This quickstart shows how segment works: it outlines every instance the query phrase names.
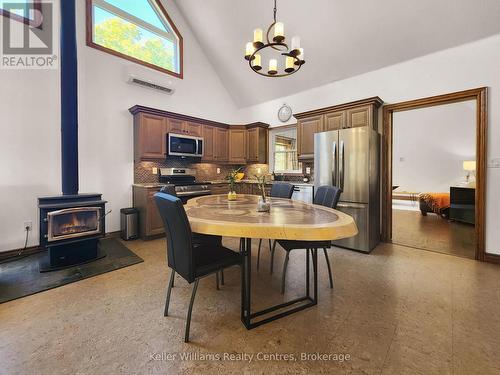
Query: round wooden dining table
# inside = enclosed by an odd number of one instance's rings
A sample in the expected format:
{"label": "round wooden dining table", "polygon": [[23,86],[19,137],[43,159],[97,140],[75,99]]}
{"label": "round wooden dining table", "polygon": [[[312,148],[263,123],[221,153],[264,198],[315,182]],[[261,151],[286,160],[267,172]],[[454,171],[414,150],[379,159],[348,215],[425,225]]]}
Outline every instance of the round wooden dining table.
{"label": "round wooden dining table", "polygon": [[259,197],[255,195],[238,195],[236,200],[229,201],[226,195],[210,195],[190,199],[186,204],[185,209],[193,232],[211,235],[240,238],[240,252],[242,256],[242,294],[241,319],[246,328],[250,329],[317,304],[317,251],[311,242],[313,270],[313,296],[310,296],[309,251],[306,251],[306,295],[302,297],[255,312],[251,312],[251,239],[273,239],[307,241],[316,241],[335,240],[354,236],[359,232],[353,218],[346,214],[327,207],[280,198],[265,198],[270,201],[271,207],[270,212],[257,212],[257,204]]}

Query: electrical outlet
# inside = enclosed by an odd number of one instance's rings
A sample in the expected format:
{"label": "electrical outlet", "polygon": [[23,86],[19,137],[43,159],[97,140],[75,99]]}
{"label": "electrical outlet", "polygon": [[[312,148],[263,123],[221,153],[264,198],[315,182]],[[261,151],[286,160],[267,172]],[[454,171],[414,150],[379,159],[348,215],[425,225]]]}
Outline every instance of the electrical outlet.
{"label": "electrical outlet", "polygon": [[217,168],[216,171],[217,174],[220,174],[221,173],[221,169],[219,168]]}
{"label": "electrical outlet", "polygon": [[491,168],[500,168],[500,158],[492,158],[488,164],[488,167]]}
{"label": "electrical outlet", "polygon": [[311,168],[310,167],[306,167],[306,174],[310,174],[311,172]]}
{"label": "electrical outlet", "polygon": [[153,167],[152,169],[152,173],[154,174],[158,174],[158,168],[157,167]]}
{"label": "electrical outlet", "polygon": [[32,221],[25,221],[24,224],[24,229],[25,231],[27,227],[28,229],[28,231],[32,231]]}

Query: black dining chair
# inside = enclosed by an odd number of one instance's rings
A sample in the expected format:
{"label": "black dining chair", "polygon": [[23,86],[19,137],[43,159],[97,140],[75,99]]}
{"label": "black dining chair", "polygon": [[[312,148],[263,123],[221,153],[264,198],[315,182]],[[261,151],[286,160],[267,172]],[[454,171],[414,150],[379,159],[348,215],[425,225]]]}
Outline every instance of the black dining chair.
{"label": "black dining chair", "polygon": [[[270,193],[270,197],[279,198],[291,199],[292,195],[293,195],[294,185],[289,183],[273,183],[271,187]],[[262,239],[259,240],[257,259],[257,270],[259,269],[260,259],[260,255],[262,243]],[[269,238],[269,249],[271,252],[272,246],[272,242]]]}
{"label": "black dining chair", "polygon": [[207,243],[199,244],[194,244],[190,225],[183,205],[180,199],[172,195],[161,192],[154,194],[155,201],[164,224],[167,241],[167,259],[168,265],[171,269],[170,281],[167,290],[166,300],[164,312],[164,316],[168,316],[168,312],[171,292],[176,272],[189,283],[194,283],[191,296],[187,317],[184,342],[189,342],[190,323],[193,305],[199,281],[202,278],[215,273],[216,275],[225,268],[241,264],[241,258],[240,254],[222,246]]}
{"label": "black dining chair", "polygon": [[[222,236],[210,235],[192,232],[192,241],[195,246],[199,245],[203,245],[222,246]],[[177,197],[177,193],[174,185],[166,185],[159,191]],[[220,289],[219,284],[219,273],[216,273],[216,287],[218,291]],[[220,276],[221,276],[220,283],[224,286],[224,274],[221,269]],[[174,286],[174,283],[171,285]]]}
{"label": "black dining chair", "polygon": [[[271,254],[271,274],[273,269],[274,255],[276,246],[276,242],[286,251],[286,254],[283,267],[281,293],[284,294],[285,290],[285,285],[286,273],[290,252],[296,249],[306,249],[308,257],[310,249],[317,249],[321,248],[323,249],[327,265],[329,276],[330,286],[333,290],[333,280],[330,263],[327,251],[327,248],[331,248],[331,241],[306,241],[284,240],[278,240],[274,242]],[[313,203],[319,205],[331,208],[336,208],[338,202],[341,194],[341,190],[339,187],[331,186],[321,186],[316,190]]]}

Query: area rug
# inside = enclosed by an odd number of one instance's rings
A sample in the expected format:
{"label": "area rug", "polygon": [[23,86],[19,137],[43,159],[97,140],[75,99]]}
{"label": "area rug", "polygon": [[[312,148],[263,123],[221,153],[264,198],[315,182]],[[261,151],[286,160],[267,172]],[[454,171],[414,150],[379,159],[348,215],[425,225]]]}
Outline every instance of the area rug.
{"label": "area rug", "polygon": [[75,282],[83,279],[95,276],[142,262],[144,260],[138,256],[121,243],[117,238],[101,239],[100,244],[101,248],[107,255],[103,258],[95,261],[65,269],[49,272],[39,273],[39,262],[46,254],[46,252],[36,253],[24,258],[5,263],[0,265],[0,303],[2,303]]}

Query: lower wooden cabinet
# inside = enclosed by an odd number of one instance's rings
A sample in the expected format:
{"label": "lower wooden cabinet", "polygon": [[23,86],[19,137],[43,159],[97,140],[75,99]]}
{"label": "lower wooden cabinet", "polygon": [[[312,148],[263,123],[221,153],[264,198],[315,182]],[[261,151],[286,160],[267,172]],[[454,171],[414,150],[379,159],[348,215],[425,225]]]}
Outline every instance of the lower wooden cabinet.
{"label": "lower wooden cabinet", "polygon": [[211,194],[216,195],[223,194],[227,194],[229,191],[229,187],[227,183],[222,183],[224,184],[213,184],[210,186]]}
{"label": "lower wooden cabinet", "polygon": [[133,186],[133,206],[139,210],[139,230],[140,238],[145,240],[157,237],[165,233],[162,219],[158,211],[154,198],[154,194],[158,192],[161,188],[157,187],[153,187]]}

